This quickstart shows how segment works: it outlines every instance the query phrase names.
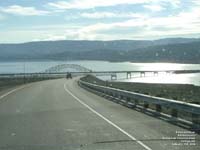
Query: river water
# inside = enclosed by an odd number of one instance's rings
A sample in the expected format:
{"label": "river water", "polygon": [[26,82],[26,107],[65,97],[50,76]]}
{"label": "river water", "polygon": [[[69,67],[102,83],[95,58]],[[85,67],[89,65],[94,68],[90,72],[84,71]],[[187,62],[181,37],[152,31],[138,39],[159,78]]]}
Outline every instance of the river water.
{"label": "river water", "polygon": [[[7,73],[24,73],[42,72],[50,67],[61,64],[78,64],[94,71],[117,71],[138,70],[183,70],[200,69],[200,64],[183,64],[161,63],[137,63],[123,62],[119,62],[95,61],[43,61],[37,61],[33,62],[0,62],[0,74]],[[151,74],[147,74],[146,77],[142,77],[141,79],[139,74],[133,74],[134,78],[130,79],[126,79],[126,74],[118,74],[117,76],[118,80],[116,81],[133,82],[155,83],[171,83],[188,84],[192,84],[200,86],[200,75],[199,73],[195,74],[187,74],[177,75],[161,73],[156,77]],[[105,80],[110,80],[110,76],[101,76],[100,78],[104,79]],[[68,70],[62,70],[64,71],[68,71]],[[73,71],[74,70],[70,70],[69,71]]]}

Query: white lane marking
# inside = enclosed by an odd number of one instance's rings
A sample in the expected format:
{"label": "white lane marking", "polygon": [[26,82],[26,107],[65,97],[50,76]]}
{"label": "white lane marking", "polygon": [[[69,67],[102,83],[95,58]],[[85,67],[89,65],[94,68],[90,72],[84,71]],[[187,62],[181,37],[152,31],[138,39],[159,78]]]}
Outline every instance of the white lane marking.
{"label": "white lane marking", "polygon": [[0,96],[0,99],[2,99],[7,96],[19,90],[24,88],[26,86],[22,86],[17,88],[16,88]]}
{"label": "white lane marking", "polygon": [[100,117],[114,127],[120,131],[134,141],[135,141],[142,146],[147,150],[152,150],[151,148],[146,145],[142,142],[138,140],[130,134],[111,121],[96,111],[88,105],[82,101],[71,92],[66,88],[66,84],[64,84],[64,88],[66,92],[67,92],[80,103],[90,110],[91,111]]}

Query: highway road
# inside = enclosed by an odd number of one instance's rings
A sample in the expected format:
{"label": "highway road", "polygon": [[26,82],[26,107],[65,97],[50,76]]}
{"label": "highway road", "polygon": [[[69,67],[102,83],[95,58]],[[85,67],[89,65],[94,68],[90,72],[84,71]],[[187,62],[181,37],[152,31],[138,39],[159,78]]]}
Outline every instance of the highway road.
{"label": "highway road", "polygon": [[158,118],[153,117],[115,103],[93,94],[78,86],[76,79],[71,80],[62,79],[43,81],[29,84],[10,91],[1,92],[0,99],[0,150],[174,150],[200,150],[200,135],[190,133],[196,140],[188,144],[196,144],[188,146],[186,141],[173,139],[184,132],[187,133],[187,130],[171,124]]}

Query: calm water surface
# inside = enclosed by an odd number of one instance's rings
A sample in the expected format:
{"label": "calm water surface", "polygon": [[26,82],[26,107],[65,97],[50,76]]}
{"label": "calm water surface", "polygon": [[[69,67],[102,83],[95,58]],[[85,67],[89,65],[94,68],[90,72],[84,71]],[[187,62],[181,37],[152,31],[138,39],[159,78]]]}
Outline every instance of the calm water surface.
{"label": "calm water surface", "polygon": [[[173,69],[179,70],[183,70],[200,69],[200,64],[183,64],[161,63],[138,63],[122,62],[114,63],[116,62],[98,61],[46,61],[42,61],[38,62],[0,62],[0,73],[21,73],[42,72],[50,67],[61,64],[78,64],[83,66],[94,71],[114,71],[141,70],[175,70]],[[156,83],[171,83],[190,84],[199,85],[200,87],[200,74],[196,74],[174,75],[167,75],[163,73],[160,73],[157,77],[153,77],[153,75],[149,74],[147,74],[148,77],[139,78],[139,74],[134,74],[132,75],[136,78],[128,79],[127,81],[125,74],[118,74],[118,79],[119,81],[130,82],[135,82]],[[99,77],[106,80],[108,80],[111,78],[107,76],[108,77]],[[64,70],[62,71],[66,71],[68,70]]]}

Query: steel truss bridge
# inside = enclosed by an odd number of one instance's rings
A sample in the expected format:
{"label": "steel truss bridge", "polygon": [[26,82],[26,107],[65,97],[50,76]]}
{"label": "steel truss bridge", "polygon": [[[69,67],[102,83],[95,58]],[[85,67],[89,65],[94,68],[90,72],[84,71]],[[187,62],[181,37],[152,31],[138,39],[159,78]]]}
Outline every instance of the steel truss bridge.
{"label": "steel truss bridge", "polygon": [[77,71],[78,72],[91,72],[93,71],[89,69],[80,65],[76,64],[62,64],[54,66],[53,66],[49,68],[44,71],[46,73],[56,73],[60,72],[65,69],[72,69]]}

